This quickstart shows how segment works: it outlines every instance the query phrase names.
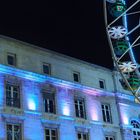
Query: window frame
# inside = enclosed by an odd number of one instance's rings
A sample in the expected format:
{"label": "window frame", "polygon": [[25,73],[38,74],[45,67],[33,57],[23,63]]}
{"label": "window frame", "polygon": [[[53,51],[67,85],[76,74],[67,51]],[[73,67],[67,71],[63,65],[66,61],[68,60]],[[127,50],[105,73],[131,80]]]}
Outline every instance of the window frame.
{"label": "window frame", "polygon": [[[102,89],[106,89],[106,87],[105,80],[103,79],[99,79],[99,87]],[[101,86],[101,84],[102,84],[102,85]],[[103,86],[103,87],[102,88],[102,86]]]}
{"label": "window frame", "polygon": [[5,129],[6,127],[6,139],[8,139],[8,128],[7,130],[8,125],[11,125],[12,126],[12,140],[16,139],[14,138],[14,134],[13,133],[14,133],[13,129],[14,131],[14,126],[19,126],[21,132],[20,135],[20,140],[24,139],[23,138],[23,128],[21,123],[16,123],[6,122]]}
{"label": "window frame", "polygon": [[[79,83],[81,82],[81,79],[80,72],[76,71],[73,71],[73,75],[72,74],[73,78],[73,81]],[[79,79],[75,80],[75,76],[74,75],[77,75],[77,77]]]}
{"label": "window frame", "polygon": [[[46,136],[49,136],[50,140],[52,140],[52,136],[52,132],[50,133],[50,131],[55,130],[56,136],[55,134],[56,140],[58,140],[58,129],[56,128],[51,128],[45,127],[44,130],[44,140],[46,140]],[[49,130],[49,134],[51,134],[51,135],[46,135],[46,130]]]}
{"label": "window frame", "polygon": [[[42,65],[42,70],[43,74],[50,75],[51,75],[51,64],[49,63],[43,62]],[[48,69],[48,73],[46,72],[45,72],[44,66],[47,66],[49,70]]]}
{"label": "window frame", "polygon": [[[42,92],[42,95],[43,95],[43,111],[44,111],[44,113],[51,113],[51,114],[56,114],[56,101],[55,101],[55,93],[50,93],[50,92],[44,91]],[[51,112],[51,108],[50,108],[50,102],[49,101],[53,101],[53,109],[52,109],[53,111]],[[46,106],[45,106],[46,104],[45,104],[45,100],[47,100],[47,104],[48,106],[46,110]],[[45,111],[48,110],[48,111]],[[49,105],[48,104],[49,104]]]}
{"label": "window frame", "polygon": [[[77,140],[85,140],[83,139],[84,135],[86,136],[86,140],[89,140],[89,133],[87,132],[77,132]],[[82,138],[80,139],[78,138],[78,134],[82,135]]]}
{"label": "window frame", "polygon": [[[134,140],[139,140],[140,138],[140,125],[139,121],[138,121],[134,119],[132,120],[131,121],[131,125],[133,126],[132,131],[132,133]],[[132,123],[132,121],[133,121],[133,122]],[[138,126],[138,127],[137,128],[137,126]],[[135,133],[135,134],[134,135],[134,133]]]}
{"label": "window frame", "polygon": [[[86,110],[85,103],[85,99],[81,97],[74,97],[74,104],[75,110],[75,115],[77,118],[86,119]],[[83,118],[81,114],[80,104],[79,102],[82,102],[82,106]],[[76,103],[75,103],[77,100],[78,102]],[[77,104],[77,108],[76,110],[76,106]],[[78,109],[78,110],[77,111],[77,109]]]}
{"label": "window frame", "polygon": [[[16,67],[17,65],[17,57],[15,53],[12,53],[8,52],[7,55],[7,59],[6,57],[7,61],[7,64],[11,66]],[[12,57],[13,59],[13,64],[10,64],[8,60],[8,56]]]}
{"label": "window frame", "polygon": [[[101,104],[102,116],[103,122],[108,123],[113,123],[112,118],[111,108],[110,104],[104,103]],[[108,117],[107,117],[109,114],[109,120],[111,121],[108,121]],[[107,105],[108,109],[107,111],[106,107]],[[110,114],[107,113],[108,111],[109,113]],[[103,108],[104,105],[104,110]],[[108,114],[108,115],[107,116],[107,114]],[[104,117],[104,115],[105,115],[105,116]]]}
{"label": "window frame", "polygon": [[[20,86],[21,88],[20,84],[14,84],[10,82],[6,81],[5,84],[5,106],[7,107],[11,107],[21,109],[21,91]],[[9,103],[14,105],[9,105],[7,103],[8,98],[7,95],[8,97],[7,93],[8,91],[7,86],[11,87],[10,88],[9,92],[10,94],[9,100],[13,100],[13,102],[16,102],[18,101],[18,105],[17,106],[15,105],[13,104],[15,103],[11,103],[11,102]],[[13,95],[14,97],[14,87],[18,88],[17,92],[18,96],[17,100],[15,101]]]}
{"label": "window frame", "polygon": [[[105,140],[110,140],[111,140],[112,137],[112,140],[116,140],[115,139],[115,136],[111,135],[105,135]],[[107,139],[107,138],[108,138],[109,139]]]}

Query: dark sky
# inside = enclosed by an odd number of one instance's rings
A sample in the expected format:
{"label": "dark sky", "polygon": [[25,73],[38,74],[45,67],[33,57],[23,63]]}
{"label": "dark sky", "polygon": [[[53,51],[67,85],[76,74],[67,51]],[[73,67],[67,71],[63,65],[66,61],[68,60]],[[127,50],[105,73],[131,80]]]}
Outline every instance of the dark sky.
{"label": "dark sky", "polygon": [[61,1],[45,0],[45,2],[39,1],[40,2],[32,1],[28,0],[28,1],[13,2],[13,1],[6,3],[1,3],[0,14],[0,34],[8,36],[33,44],[65,54],[80,59],[109,68],[113,67],[110,49],[107,42],[104,22],[103,11],[103,4],[102,0],[92,0],[87,1],[83,0],[67,1],[69,0]]}

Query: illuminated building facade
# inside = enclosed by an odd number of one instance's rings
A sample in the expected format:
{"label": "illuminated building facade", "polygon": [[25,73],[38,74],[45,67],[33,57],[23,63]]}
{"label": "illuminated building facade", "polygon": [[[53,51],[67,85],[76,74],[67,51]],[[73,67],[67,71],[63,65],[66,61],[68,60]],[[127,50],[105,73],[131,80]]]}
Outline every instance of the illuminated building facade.
{"label": "illuminated building facade", "polygon": [[26,43],[17,40],[2,36],[0,36],[0,140],[140,140],[140,127],[139,120],[140,108],[139,104],[134,103],[134,98],[128,91],[123,89],[119,81],[120,78],[117,72],[79,60],[70,57]]}

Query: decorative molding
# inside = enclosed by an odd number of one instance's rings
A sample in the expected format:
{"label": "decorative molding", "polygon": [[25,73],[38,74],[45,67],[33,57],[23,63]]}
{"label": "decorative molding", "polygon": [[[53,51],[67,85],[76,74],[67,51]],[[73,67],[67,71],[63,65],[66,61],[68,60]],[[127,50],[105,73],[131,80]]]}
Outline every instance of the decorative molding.
{"label": "decorative molding", "polygon": [[9,75],[5,75],[4,78],[5,76],[5,82],[7,82],[14,85],[19,85],[21,82],[21,80],[17,77]]}
{"label": "decorative molding", "polygon": [[3,108],[2,112],[6,114],[10,114],[18,116],[22,116],[24,113],[22,109],[10,107],[7,107]]}
{"label": "decorative molding", "polygon": [[76,124],[83,125],[88,125],[89,123],[89,121],[81,118],[76,118],[75,121]]}
{"label": "decorative molding", "polygon": [[42,117],[43,119],[55,121],[58,120],[58,116],[54,114],[45,113],[44,112]]}
{"label": "decorative molding", "polygon": [[74,88],[80,90],[82,89],[83,92],[87,94],[98,96],[106,95],[111,96],[115,96],[115,93],[107,91],[103,91],[99,89],[92,87],[87,86],[79,84],[80,83],[75,83],[68,81],[52,77],[44,75],[39,74],[32,72],[23,70],[16,68],[11,67],[0,64],[0,73],[7,74],[13,76],[19,77],[23,79],[26,79],[31,80],[35,82],[45,83],[47,82],[51,83],[56,86],[64,86],[66,88],[70,89]]}
{"label": "decorative molding", "polygon": [[56,91],[56,87],[51,84],[47,83],[46,84],[42,84],[41,87],[42,90],[40,91],[42,92],[55,93]]}

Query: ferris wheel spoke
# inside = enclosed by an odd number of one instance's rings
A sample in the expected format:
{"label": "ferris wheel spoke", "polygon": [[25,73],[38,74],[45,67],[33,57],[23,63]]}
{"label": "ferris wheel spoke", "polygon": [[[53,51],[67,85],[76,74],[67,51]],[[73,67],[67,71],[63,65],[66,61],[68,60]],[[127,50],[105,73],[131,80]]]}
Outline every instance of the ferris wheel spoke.
{"label": "ferris wheel spoke", "polygon": [[[129,32],[127,26],[127,15],[134,15],[140,13],[140,11],[129,13],[128,12],[132,11],[135,5],[137,5],[140,1],[140,0],[135,0],[127,9],[126,5],[125,0],[105,0],[104,3],[104,11],[106,28],[108,39],[112,54],[112,57],[117,71],[119,72],[123,82],[121,82],[122,87],[126,90],[129,90],[135,97],[139,102],[140,104],[140,66],[135,59],[134,52],[132,52],[137,50],[133,48],[140,45],[140,43],[135,44],[140,38],[140,36],[138,36],[134,41],[130,41],[133,43],[130,43],[129,38],[133,33],[135,31],[140,27],[140,23],[134,27],[134,25]],[[110,18],[113,20],[112,22],[109,21],[110,19],[109,17],[108,19],[109,14],[107,14],[109,11],[110,15],[114,18]],[[105,7],[110,6],[107,8]],[[121,21],[122,19],[122,23]]]}
{"label": "ferris wheel spoke", "polygon": [[132,4],[126,11],[125,9],[125,13],[124,11],[121,15],[111,22],[108,26],[109,27],[117,21],[123,16],[130,10],[138,3],[140,2],[140,0],[138,0]]}

